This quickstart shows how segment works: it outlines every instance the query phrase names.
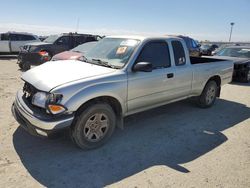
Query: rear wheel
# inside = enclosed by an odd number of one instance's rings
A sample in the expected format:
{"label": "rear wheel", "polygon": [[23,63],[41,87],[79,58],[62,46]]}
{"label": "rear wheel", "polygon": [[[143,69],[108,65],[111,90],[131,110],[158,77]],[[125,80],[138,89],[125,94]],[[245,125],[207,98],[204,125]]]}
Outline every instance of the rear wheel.
{"label": "rear wheel", "polygon": [[115,128],[116,122],[116,117],[114,112],[110,105],[104,103],[102,104],[94,104],[88,107],[80,113],[76,119],[75,123],[71,129],[71,137],[76,145],[83,149],[93,149],[98,147],[106,143],[111,136]]}
{"label": "rear wheel", "polygon": [[198,105],[203,108],[207,108],[212,106],[215,102],[217,96],[218,90],[218,86],[216,82],[212,80],[208,82],[203,90],[202,94],[199,96],[198,101]]}

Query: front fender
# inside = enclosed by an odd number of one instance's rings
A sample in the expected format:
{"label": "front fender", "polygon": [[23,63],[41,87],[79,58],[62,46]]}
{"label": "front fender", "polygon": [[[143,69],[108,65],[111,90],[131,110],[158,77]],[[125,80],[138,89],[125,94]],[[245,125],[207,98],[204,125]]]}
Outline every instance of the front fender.
{"label": "front fender", "polygon": [[64,105],[68,108],[69,111],[73,112],[77,111],[80,107],[81,106],[90,100],[95,98],[102,97],[112,97],[116,99],[120,103],[122,110],[122,114],[125,114],[127,110],[126,100],[127,98],[127,82],[125,81],[120,81],[118,82],[111,82],[101,83],[89,86],[84,88],[85,89],[80,90],[67,100]]}

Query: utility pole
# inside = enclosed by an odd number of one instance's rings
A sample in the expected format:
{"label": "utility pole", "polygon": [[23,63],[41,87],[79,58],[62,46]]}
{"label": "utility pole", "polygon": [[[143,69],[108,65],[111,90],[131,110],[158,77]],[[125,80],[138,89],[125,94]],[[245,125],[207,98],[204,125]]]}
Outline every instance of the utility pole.
{"label": "utility pole", "polygon": [[79,16],[77,19],[76,28],[76,32],[75,30],[76,34],[78,32],[79,24]]}
{"label": "utility pole", "polygon": [[231,27],[229,39],[229,42],[231,42],[232,33],[233,29],[233,26],[236,24],[233,22],[230,23]]}

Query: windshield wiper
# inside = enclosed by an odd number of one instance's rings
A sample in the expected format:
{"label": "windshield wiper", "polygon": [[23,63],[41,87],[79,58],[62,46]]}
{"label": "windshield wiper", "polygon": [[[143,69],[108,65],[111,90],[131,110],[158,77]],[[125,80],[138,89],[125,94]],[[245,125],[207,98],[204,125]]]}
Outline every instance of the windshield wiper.
{"label": "windshield wiper", "polygon": [[81,61],[89,63],[88,59],[83,55],[79,58],[77,59],[80,61]]}
{"label": "windshield wiper", "polygon": [[111,64],[108,62],[100,60],[102,59],[97,59],[93,58],[92,61],[94,61],[98,62],[98,64],[103,66],[115,69],[121,68],[119,67]]}

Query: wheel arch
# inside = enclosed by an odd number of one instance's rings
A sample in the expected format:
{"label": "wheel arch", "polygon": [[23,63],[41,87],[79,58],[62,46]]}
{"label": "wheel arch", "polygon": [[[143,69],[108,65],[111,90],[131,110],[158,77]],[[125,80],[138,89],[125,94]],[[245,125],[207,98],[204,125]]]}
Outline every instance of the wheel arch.
{"label": "wheel arch", "polygon": [[204,87],[205,89],[205,87],[209,82],[210,81],[215,81],[218,87],[217,97],[220,97],[221,87],[221,77],[219,75],[215,75],[215,76],[210,77],[206,83]]}
{"label": "wheel arch", "polygon": [[102,103],[106,103],[109,104],[114,111],[117,118],[117,126],[122,129],[123,129],[123,111],[122,106],[118,99],[114,98],[116,97],[109,96],[105,95],[107,96],[101,96],[90,99],[85,102],[79,106],[79,107],[76,111],[76,117],[85,109],[94,104]]}

